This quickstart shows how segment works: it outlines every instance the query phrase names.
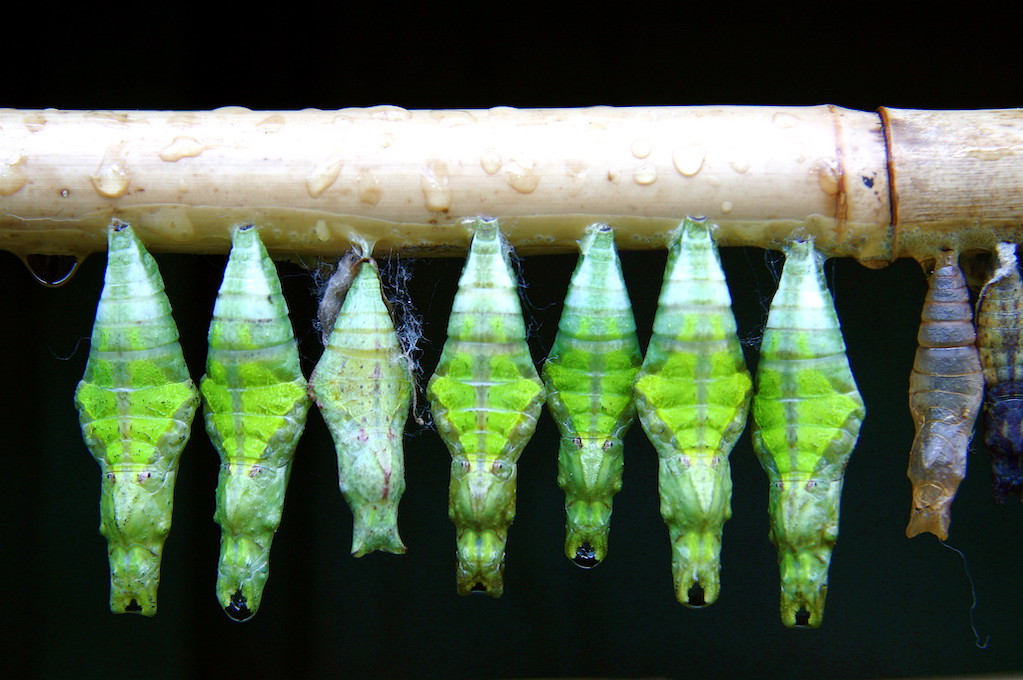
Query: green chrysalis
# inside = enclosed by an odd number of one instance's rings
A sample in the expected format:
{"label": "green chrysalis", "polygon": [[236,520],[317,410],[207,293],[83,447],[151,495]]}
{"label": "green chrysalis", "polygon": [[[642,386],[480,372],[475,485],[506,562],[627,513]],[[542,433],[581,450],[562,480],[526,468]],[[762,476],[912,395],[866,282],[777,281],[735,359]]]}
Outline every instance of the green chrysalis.
{"label": "green chrysalis", "polygon": [[133,612],[152,617],[156,612],[162,550],[171,525],[174,484],[180,455],[189,437],[191,423],[198,404],[198,393],[185,365],[169,303],[156,262],[146,250],[130,226],[115,221],[108,233],[108,260],[103,290],[99,301],[85,374],[74,394],[85,442],[102,471],[100,531],[108,540],[111,581],[110,608],[115,613]]}
{"label": "green chrysalis", "polygon": [[374,550],[403,554],[406,549],[399,536],[397,525],[397,509],[405,488],[402,437],[410,406],[412,390],[411,367],[397,337],[393,321],[382,291],[376,263],[371,259],[363,259],[355,265],[357,272],[334,324],[323,354],[310,379],[310,394],[314,397],[331,432],[337,453],[340,487],[354,515],[352,553],[358,557]]}
{"label": "green chrysalis", "polygon": [[614,243],[614,232],[608,225],[590,225],[580,243],[581,256],[567,293],[556,339],[543,369],[548,406],[561,432],[558,483],[566,494],[566,555],[582,568],[593,568],[605,559],[613,497],[621,489],[623,465],[622,439],[636,415],[631,390],[642,360],[631,306]]}
{"label": "green chrysalis", "polygon": [[771,521],[770,537],[777,547],[781,579],[781,618],[786,626],[818,627],[822,619],[831,553],[838,534],[839,503],[845,468],[856,442],[865,410],[849,366],[838,319],[822,270],[823,257],[816,252],[811,241],[790,243],[779,287],[771,305],[762,345],[753,404],[753,447],[770,481],[769,509]]}
{"label": "green chrysalis", "polygon": [[670,530],[673,578],[677,601],[695,608],[715,603],[720,590],[720,553],[724,521],[730,518],[732,485],[728,457],[745,426],[752,387],[737,334],[730,296],[720,262],[720,257],[706,220],[686,219],[673,235],[648,351],[634,389],[641,423],[658,454],[661,513]]}
{"label": "green chrysalis", "polygon": [[499,231],[497,221],[480,219],[475,222],[475,233],[459,283],[448,325],[448,336],[436,372],[428,384],[427,395],[436,425],[452,456],[449,514],[456,527],[458,563],[457,580],[459,593],[484,592],[497,598],[503,591],[502,573],[507,532],[515,513],[516,461],[535,429],[545,391],[531,359],[507,245]]}
{"label": "green chrysalis", "polygon": [[310,403],[290,320],[275,267],[254,228],[250,226],[232,230],[232,248],[210,325],[207,371],[200,385],[205,404],[206,429],[221,458],[215,518],[222,528],[221,549],[217,585],[217,597],[229,617],[242,622],[256,613],[269,572],[269,553],[273,536],[279,526],[292,457],[302,431]]}

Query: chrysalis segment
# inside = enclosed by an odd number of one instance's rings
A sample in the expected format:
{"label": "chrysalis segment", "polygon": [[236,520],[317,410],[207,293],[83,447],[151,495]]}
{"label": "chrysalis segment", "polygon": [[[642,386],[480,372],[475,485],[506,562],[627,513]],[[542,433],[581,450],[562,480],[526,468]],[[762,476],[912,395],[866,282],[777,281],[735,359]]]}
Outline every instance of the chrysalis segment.
{"label": "chrysalis segment", "polygon": [[909,538],[928,531],[943,540],[947,539],[951,503],[966,472],[966,454],[983,394],[983,380],[968,290],[954,251],[943,251],[930,278],[918,335],[918,346],[910,378],[909,403],[916,430],[909,461],[908,474],[913,486],[913,505],[906,533]]}
{"label": "chrysalis segment", "polygon": [[530,358],[516,285],[516,279],[509,260],[508,247],[500,233],[496,220],[479,219],[453,304],[446,341],[438,367],[428,386],[427,395],[436,425],[452,456],[449,514],[456,527],[458,565],[457,580],[459,593],[484,592],[495,597],[502,594],[504,554],[507,532],[515,513],[516,461],[534,431],[544,398],[543,386]]}
{"label": "chrysalis segment", "polygon": [[687,606],[700,607],[716,602],[720,589],[719,572],[723,523],[730,518],[732,485],[728,457],[745,426],[752,387],[740,345],[729,292],[708,223],[687,218],[673,236],[648,351],[634,388],[640,421],[659,456],[659,487],[661,514],[670,530],[673,577],[677,600]]}
{"label": "chrysalis segment", "polygon": [[107,538],[111,579],[110,609],[116,613],[131,612],[151,616],[156,613],[162,549],[171,526],[174,484],[180,455],[189,437],[191,423],[198,404],[198,391],[189,376],[178,340],[178,333],[157,264],[128,225],[117,223],[108,232],[108,265],[92,335],[90,352],[83,380],[77,386],[75,398],[85,442],[102,471],[100,532]]}
{"label": "chrysalis segment", "polygon": [[276,270],[254,227],[243,227],[232,232],[232,249],[210,323],[207,372],[201,383],[207,431],[221,458],[215,517],[222,530],[217,596],[229,617],[244,621],[256,613],[269,572],[269,553],[273,536],[279,525],[293,453],[303,429],[310,402],[289,317]]}
{"label": "chrysalis segment", "polygon": [[561,432],[558,483],[566,494],[566,555],[581,567],[592,568],[605,559],[613,497],[621,489],[623,464],[622,439],[636,415],[631,389],[642,360],[632,309],[615,246],[613,229],[606,225],[591,225],[580,243],[581,257],[571,280],[553,347],[543,369],[548,406]]}
{"label": "chrysalis segment", "polygon": [[753,402],[753,447],[770,481],[769,504],[771,526],[770,537],[777,547],[781,579],[781,618],[786,626],[819,627],[824,609],[829,562],[838,535],[839,505],[845,467],[856,443],[865,410],[847,360],[839,322],[822,272],[822,258],[814,249],[812,241],[791,243],[776,295],[771,304],[756,377],[756,392]]}
{"label": "chrysalis segment", "polygon": [[985,403],[985,444],[992,458],[995,501],[1002,503],[1006,495],[1016,495],[1023,502],[1023,285],[1017,263],[1016,244],[1000,243],[997,248],[998,264],[989,282],[985,285],[978,307],[977,321],[978,347],[987,389]]}
{"label": "chrysalis segment", "polygon": [[405,489],[404,470],[403,433],[410,406],[412,390],[411,368],[399,342],[389,310],[383,296],[376,263],[365,259],[356,266],[357,272],[336,319],[325,350],[310,379],[310,390],[331,432],[337,453],[340,488],[352,511],[354,518],[352,553],[358,557],[375,550],[404,554],[406,548],[399,536],[397,525],[398,506]]}

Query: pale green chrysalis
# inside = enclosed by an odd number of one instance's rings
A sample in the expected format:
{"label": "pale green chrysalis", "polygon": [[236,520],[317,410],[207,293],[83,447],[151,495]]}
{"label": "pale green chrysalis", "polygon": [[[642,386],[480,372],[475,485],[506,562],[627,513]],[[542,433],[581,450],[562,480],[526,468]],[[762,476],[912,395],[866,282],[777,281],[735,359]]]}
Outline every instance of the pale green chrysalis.
{"label": "pale green chrysalis", "polygon": [[257,612],[268,575],[270,545],[280,522],[293,453],[303,429],[310,401],[300,367],[298,351],[277,271],[253,226],[232,230],[232,247],[210,326],[207,371],[201,383],[207,431],[221,458],[215,517],[222,530],[217,597],[229,617],[242,622]]}
{"label": "pale green chrysalis", "polygon": [[812,241],[791,242],[777,292],[772,301],[761,348],[753,407],[752,444],[769,480],[770,537],[777,547],[781,579],[781,618],[787,627],[818,627],[822,621],[831,553],[838,534],[839,504],[845,468],[857,440],[865,409],[848,363],[840,326],[822,269],[823,257],[815,250]]}
{"label": "pale green chrysalis", "polygon": [[566,555],[582,568],[596,567],[606,556],[613,497],[621,488],[623,467],[622,439],[635,417],[632,388],[642,360],[631,305],[614,242],[614,231],[607,225],[590,225],[580,243],[581,256],[568,289],[555,341],[543,369],[548,407],[561,433],[558,483],[566,494]]}
{"label": "pale green chrysalis", "polygon": [[732,484],[728,457],[746,423],[752,386],[739,341],[729,292],[708,221],[687,218],[673,234],[649,347],[635,387],[637,409],[642,425],[658,453],[660,509],[670,533],[674,587],[678,601],[693,608],[715,603],[720,591],[720,552],[724,522],[730,518]]}
{"label": "pale green chrysalis", "polygon": [[323,354],[310,379],[310,390],[331,432],[337,453],[340,488],[354,515],[352,553],[358,557],[375,550],[404,554],[406,548],[399,536],[397,524],[398,505],[405,490],[403,436],[413,389],[411,365],[398,339],[390,312],[382,291],[376,262],[367,258],[355,263],[356,273],[335,321]]}
{"label": "pale green chrysalis", "polygon": [[174,484],[180,455],[189,437],[191,423],[198,404],[198,392],[188,374],[159,269],[130,226],[115,221],[108,232],[108,260],[103,290],[99,301],[85,375],[74,393],[85,442],[102,471],[100,531],[108,540],[111,583],[110,608],[115,613],[133,612],[149,616],[155,615],[163,546],[171,526]]}
{"label": "pale green chrysalis", "polygon": [[509,247],[500,233],[496,220],[476,220],[475,233],[454,300],[448,327],[448,336],[438,366],[428,385],[427,393],[435,423],[452,456],[449,513],[456,527],[458,567],[457,580],[459,594],[482,591],[497,598],[503,591],[503,567],[507,532],[515,513],[516,461],[535,429],[544,398],[544,389],[530,356],[514,274],[509,261]]}

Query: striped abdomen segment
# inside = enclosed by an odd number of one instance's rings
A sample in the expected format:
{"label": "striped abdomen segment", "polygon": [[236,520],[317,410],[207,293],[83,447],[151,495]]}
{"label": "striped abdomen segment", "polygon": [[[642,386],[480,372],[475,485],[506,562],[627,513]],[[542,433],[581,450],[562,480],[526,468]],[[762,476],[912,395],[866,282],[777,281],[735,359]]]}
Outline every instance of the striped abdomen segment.
{"label": "striped abdomen segment", "polygon": [[412,394],[412,369],[397,337],[393,321],[382,291],[376,263],[368,258],[356,264],[357,272],[335,321],[323,354],[310,379],[310,390],[331,432],[337,455],[340,487],[354,515],[352,553],[358,557],[375,550],[404,554],[406,549],[399,536],[397,524],[398,505],[405,490],[403,436]]}
{"label": "striped abdomen segment", "polygon": [[910,379],[909,402],[917,433],[910,454],[908,474],[913,486],[913,505],[906,533],[909,537],[929,531],[943,540],[947,538],[951,503],[966,472],[966,454],[983,393],[983,381],[967,287],[953,251],[943,251],[930,278],[918,336],[918,347]]}
{"label": "striped abdomen segment", "polygon": [[548,405],[561,433],[558,483],[566,494],[566,555],[581,567],[592,568],[606,557],[613,496],[621,489],[623,464],[622,439],[636,415],[631,388],[642,361],[632,309],[615,246],[613,230],[606,225],[591,225],[580,242],[581,256],[569,287],[554,344],[543,369]]}
{"label": "striped abdomen segment", "polygon": [[107,538],[111,579],[110,608],[115,613],[132,612],[150,616],[156,613],[162,549],[171,526],[174,483],[180,456],[189,436],[191,423],[198,404],[198,391],[189,376],[178,340],[178,333],[157,265],[128,224],[114,223],[108,234],[108,263],[92,335],[91,347],[85,373],[76,390],[75,400],[86,445],[102,469],[100,532]]}
{"label": "striped abdomen segment", "polygon": [[221,459],[215,518],[222,528],[221,551],[217,585],[218,599],[228,615],[235,620],[249,619],[258,609],[269,570],[269,551],[274,533],[279,526],[292,457],[303,428],[310,401],[277,271],[254,227],[245,227],[232,231],[232,249],[218,296],[209,332],[207,372],[200,384],[205,403],[205,427]]}
{"label": "striped abdomen segment", "polygon": [[769,508],[772,540],[777,546],[781,580],[781,617],[786,626],[819,626],[823,615],[830,558],[838,534],[839,506],[845,467],[855,446],[865,410],[848,363],[838,318],[824,279],[821,256],[814,250],[812,241],[791,243],[777,292],[771,305],[756,376],[756,393],[753,400],[754,427],[751,443],[770,481]]}
{"label": "striped abdomen segment", "polygon": [[534,430],[543,400],[543,388],[529,355],[514,274],[496,221],[479,220],[475,223],[475,233],[455,297],[442,356],[427,391],[435,423],[452,456],[449,513],[456,527],[458,559],[458,591],[463,594],[473,591],[498,596],[503,592],[502,573],[507,532],[515,513],[516,461]]}
{"label": "striped abdomen segment", "polygon": [[650,344],[634,389],[641,423],[658,454],[660,507],[671,536],[674,585],[678,601],[695,608],[715,602],[719,593],[720,550],[724,522],[730,517],[731,481],[728,457],[745,425],[752,388],[738,337],[729,293],[709,224],[687,218],[673,236]]}
{"label": "striped abdomen segment", "polygon": [[982,291],[977,314],[978,347],[986,385],[984,442],[991,456],[994,481],[994,495],[997,502],[1003,502],[1005,496],[1013,494],[1023,500],[1023,287],[1016,257],[1016,244],[1000,243],[997,248],[997,264],[991,278]]}

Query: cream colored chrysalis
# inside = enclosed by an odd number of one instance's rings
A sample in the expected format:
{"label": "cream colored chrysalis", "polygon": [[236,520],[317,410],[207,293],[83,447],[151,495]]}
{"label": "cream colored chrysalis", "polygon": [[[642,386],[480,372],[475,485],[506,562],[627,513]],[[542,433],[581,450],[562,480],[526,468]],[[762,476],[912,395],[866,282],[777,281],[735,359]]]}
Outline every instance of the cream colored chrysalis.
{"label": "cream colored chrysalis", "polygon": [[398,505],[405,490],[403,436],[413,390],[411,364],[399,341],[389,307],[382,291],[377,264],[371,257],[364,257],[353,263],[343,259],[339,266],[355,269],[350,287],[335,321],[323,354],[310,379],[310,394],[318,405],[334,440],[338,463],[339,486],[354,516],[352,553],[358,557],[375,550],[404,554],[406,548],[398,533],[397,520]]}

